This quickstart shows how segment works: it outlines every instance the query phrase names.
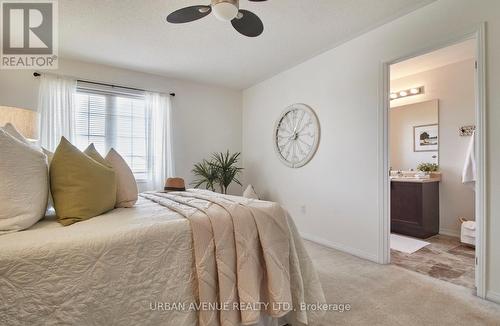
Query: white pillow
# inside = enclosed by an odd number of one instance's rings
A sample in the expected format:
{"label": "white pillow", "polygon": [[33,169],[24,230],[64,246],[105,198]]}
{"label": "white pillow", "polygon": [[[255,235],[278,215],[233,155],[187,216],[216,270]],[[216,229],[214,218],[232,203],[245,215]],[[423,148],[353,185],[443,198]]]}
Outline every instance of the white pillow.
{"label": "white pillow", "polygon": [[115,207],[133,207],[136,202],[138,198],[138,190],[136,181],[134,176],[130,168],[120,154],[112,148],[108,153],[105,159],[112,167],[115,172],[117,181],[117,187],[116,202]]}
{"label": "white pillow", "polygon": [[28,144],[27,139],[17,131],[17,129],[10,123],[6,123],[3,128],[3,130],[13,137],[22,142]]}
{"label": "white pillow", "polygon": [[11,136],[37,150],[41,150],[39,146],[37,146],[36,141],[33,141],[29,140],[22,135],[15,127],[15,126],[10,123],[6,123],[3,128],[4,132],[5,131]]}
{"label": "white pillow", "polygon": [[253,199],[259,199],[259,197],[255,191],[252,185],[250,183],[245,190],[243,194],[243,197]]}
{"label": "white pillow", "polygon": [[48,179],[47,158],[43,153],[18,140],[3,130],[0,130],[0,201],[2,208],[0,211],[0,234],[22,230],[28,228],[44,217],[47,205],[49,177]]}

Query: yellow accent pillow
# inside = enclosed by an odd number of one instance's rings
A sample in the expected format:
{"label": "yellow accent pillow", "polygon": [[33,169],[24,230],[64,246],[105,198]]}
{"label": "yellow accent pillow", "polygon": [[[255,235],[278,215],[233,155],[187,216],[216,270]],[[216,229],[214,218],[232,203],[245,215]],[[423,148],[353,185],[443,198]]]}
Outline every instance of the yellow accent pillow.
{"label": "yellow accent pillow", "polygon": [[104,213],[114,208],[116,199],[116,179],[115,172],[110,168],[98,162],[80,151],[63,137],[54,154],[50,167],[51,190],[57,217],[60,223],[66,226],[81,221],[85,220]]}

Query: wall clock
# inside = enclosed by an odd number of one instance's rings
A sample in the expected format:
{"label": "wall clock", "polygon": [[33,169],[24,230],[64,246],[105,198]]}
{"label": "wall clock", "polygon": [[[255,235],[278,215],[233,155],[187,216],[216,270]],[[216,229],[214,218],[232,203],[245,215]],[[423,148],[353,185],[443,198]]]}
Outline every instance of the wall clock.
{"label": "wall clock", "polygon": [[279,118],[276,122],[274,130],[274,146],[279,159],[286,165],[293,168],[298,168],[303,166],[311,160],[318,148],[320,135],[320,128],[318,119],[312,108],[304,104],[293,104],[285,109]]}

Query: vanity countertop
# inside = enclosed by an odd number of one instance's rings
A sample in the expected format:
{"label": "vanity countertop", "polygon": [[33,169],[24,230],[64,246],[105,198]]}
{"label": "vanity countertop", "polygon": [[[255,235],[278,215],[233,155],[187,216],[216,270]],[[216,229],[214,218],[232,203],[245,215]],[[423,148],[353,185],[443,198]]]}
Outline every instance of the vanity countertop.
{"label": "vanity countertop", "polygon": [[390,181],[393,182],[401,182],[420,183],[424,183],[439,182],[441,181],[441,177],[439,176],[433,176],[429,178],[404,177],[390,177]]}

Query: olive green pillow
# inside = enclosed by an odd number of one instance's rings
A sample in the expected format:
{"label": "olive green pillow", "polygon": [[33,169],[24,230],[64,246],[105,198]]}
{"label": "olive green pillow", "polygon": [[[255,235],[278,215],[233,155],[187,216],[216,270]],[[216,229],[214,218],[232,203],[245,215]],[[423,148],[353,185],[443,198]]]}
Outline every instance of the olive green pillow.
{"label": "olive green pillow", "polygon": [[60,223],[66,226],[81,221],[85,220],[104,213],[114,208],[116,199],[116,179],[115,172],[110,168],[98,162],[79,150],[63,137],[54,154],[50,167],[51,192],[53,197],[56,214]]}

